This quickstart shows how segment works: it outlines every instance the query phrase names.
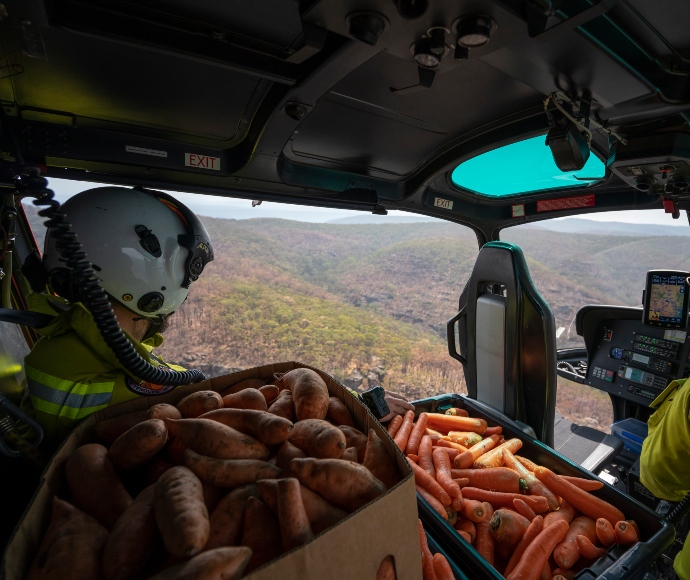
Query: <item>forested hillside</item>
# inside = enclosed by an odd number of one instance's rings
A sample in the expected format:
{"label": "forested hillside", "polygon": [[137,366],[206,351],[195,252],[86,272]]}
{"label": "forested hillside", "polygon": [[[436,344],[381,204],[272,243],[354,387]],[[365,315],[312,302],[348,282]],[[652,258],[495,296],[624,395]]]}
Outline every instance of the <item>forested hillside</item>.
{"label": "forested hillside", "polygon": [[[174,317],[161,353],[169,360],[216,374],[271,362],[297,360],[320,367],[352,387],[363,389],[376,383],[414,397],[465,390],[461,367],[446,354],[445,323],[456,311],[458,297],[471,272],[478,250],[475,236],[469,229],[453,224],[436,223],[350,224],[318,224],[275,219],[228,220],[202,217],[213,240],[216,259],[193,286],[187,301]],[[590,303],[639,305],[646,270],[654,268],[690,269],[690,245],[684,237],[634,237],[578,234],[519,228],[505,232],[502,238],[522,246],[534,281],[554,312],[557,327],[565,328],[558,341],[559,347],[581,345],[571,322],[580,306]],[[559,381],[558,407],[563,416],[606,430],[611,420],[611,406],[607,395],[567,381]]]}

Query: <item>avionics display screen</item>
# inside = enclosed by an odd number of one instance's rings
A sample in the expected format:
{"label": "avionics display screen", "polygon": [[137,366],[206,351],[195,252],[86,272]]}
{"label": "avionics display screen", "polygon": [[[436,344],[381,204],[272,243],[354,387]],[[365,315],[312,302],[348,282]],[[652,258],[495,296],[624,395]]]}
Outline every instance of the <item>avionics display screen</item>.
{"label": "avionics display screen", "polygon": [[647,282],[645,294],[644,324],[672,328],[685,328],[687,320],[688,308],[688,286],[686,280],[688,275],[684,272],[666,271],[650,271],[647,276]]}

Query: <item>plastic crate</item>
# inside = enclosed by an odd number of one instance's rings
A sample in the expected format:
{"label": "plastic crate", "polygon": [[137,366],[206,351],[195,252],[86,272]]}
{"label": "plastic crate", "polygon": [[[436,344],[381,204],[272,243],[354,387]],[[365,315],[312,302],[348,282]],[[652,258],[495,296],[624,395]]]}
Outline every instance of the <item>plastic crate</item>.
{"label": "plastic crate", "polygon": [[[617,546],[610,548],[607,553],[594,563],[578,572],[576,580],[633,580],[642,578],[650,565],[675,539],[675,529],[648,508],[604,482],[604,487],[593,493],[621,509],[627,518],[634,519],[640,527],[642,538],[636,545],[628,549]],[[466,409],[471,416],[485,419],[489,425],[501,426],[506,437],[519,437],[524,442],[520,454],[560,474],[592,479],[597,479],[594,475],[525,433],[518,424],[492,413],[476,402],[464,396],[450,394],[413,401],[418,413],[423,411],[430,412],[442,411],[446,408],[457,407]],[[502,580],[502,576],[480,556],[473,547],[463,540],[447,522],[437,514],[425,500],[418,495],[418,510],[425,529],[435,542],[466,576],[470,580]]]}
{"label": "plastic crate", "polygon": [[625,448],[637,455],[641,455],[643,441],[648,436],[648,427],[646,423],[633,418],[629,418],[617,422],[611,425],[611,434],[623,441]]}

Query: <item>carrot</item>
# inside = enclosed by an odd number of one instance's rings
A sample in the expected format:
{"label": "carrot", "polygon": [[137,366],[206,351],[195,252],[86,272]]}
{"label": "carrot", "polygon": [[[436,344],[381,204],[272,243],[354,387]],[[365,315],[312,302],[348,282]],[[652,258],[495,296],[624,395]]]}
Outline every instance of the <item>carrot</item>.
{"label": "carrot", "polygon": [[576,574],[571,570],[564,570],[560,568],[557,568],[552,571],[552,580],[574,580]]}
{"label": "carrot", "polygon": [[243,524],[248,497],[259,497],[259,491],[256,484],[250,484],[233,490],[225,496],[211,513],[209,518],[210,528],[209,536],[204,550],[231,545],[237,545],[241,538]]}
{"label": "carrot", "polygon": [[295,409],[292,392],[288,390],[282,390],[268,408],[268,412],[293,422],[296,418]]}
{"label": "carrot", "polygon": [[458,530],[457,533],[467,542],[471,544],[472,543],[472,539],[470,535],[466,532],[462,530]]}
{"label": "carrot", "polygon": [[452,478],[449,458],[447,453],[441,449],[437,449],[433,451],[432,456],[436,473],[436,477],[437,481],[449,495],[453,498],[461,497],[461,492],[459,486]]}
{"label": "carrot", "polygon": [[427,427],[426,431],[426,435],[430,436],[432,439],[432,441],[437,441],[445,436],[441,433],[435,430],[431,429]]}
{"label": "carrot", "polygon": [[450,431],[447,436],[442,436],[443,439],[462,445],[467,449],[481,441],[482,441],[483,437],[477,433],[473,432],[454,431]]}
{"label": "carrot", "polygon": [[417,420],[414,425],[408,439],[405,451],[407,453],[417,454],[421,440],[425,432],[428,420],[428,415],[423,411],[417,418]]}
{"label": "carrot", "polygon": [[537,516],[532,509],[520,498],[513,499],[513,504],[517,512],[526,518],[531,521]]}
{"label": "carrot", "polygon": [[246,409],[237,409],[223,408],[206,413],[198,418],[214,420],[245,434],[253,437],[266,445],[276,445],[288,440],[293,431],[293,423],[287,419],[275,415],[266,411],[262,411]]}
{"label": "carrot", "polygon": [[446,558],[441,553],[437,553],[433,555],[433,568],[436,575],[437,580],[455,580],[455,577],[449,564]]}
{"label": "carrot", "polygon": [[525,531],[523,536],[515,548],[504,572],[504,576],[507,576],[513,570],[520,560],[524,552],[531,543],[541,532],[544,526],[544,519],[540,516],[536,516]]}
{"label": "carrot", "polygon": [[363,464],[368,470],[388,488],[390,488],[397,484],[400,479],[397,468],[393,460],[389,454],[382,440],[379,438],[374,429],[370,429]]}
{"label": "carrot", "polygon": [[542,530],[530,544],[523,553],[518,563],[507,577],[507,580],[538,580],[541,572],[551,553],[555,547],[565,536],[568,530],[568,525],[563,521],[558,521],[548,527]]}
{"label": "carrot", "polygon": [[163,421],[156,419],[149,419],[137,424],[119,437],[113,442],[109,450],[109,457],[115,468],[124,471],[142,465],[152,459],[166,444],[168,436],[167,429]]}
{"label": "carrot", "polygon": [[182,441],[185,446],[202,455],[224,459],[268,459],[270,453],[266,446],[250,436],[239,432],[216,421],[208,419],[197,418],[176,420],[168,419],[164,420],[170,435]]}
{"label": "carrot", "polygon": [[346,448],[351,447],[355,447],[357,450],[357,459],[358,463],[362,463],[364,460],[368,439],[366,435],[358,429],[344,425],[337,426],[342,431],[345,436],[346,444]]}
{"label": "carrot", "polygon": [[497,426],[495,427],[487,427],[483,435],[487,437],[494,434],[498,435],[502,434],[502,428],[501,426]]}
{"label": "carrot", "polygon": [[267,406],[266,400],[263,395],[258,389],[248,388],[234,394],[230,394],[223,397],[223,405],[225,408],[246,409],[250,409],[262,411],[267,411],[268,407]]}
{"label": "carrot", "polygon": [[441,450],[446,453],[449,459],[449,461],[451,464],[454,459],[459,453],[458,449],[453,449],[448,447],[438,446],[434,446],[432,450],[432,452],[437,449]]}
{"label": "carrot", "polygon": [[395,415],[390,421],[388,426],[387,431],[391,438],[394,438],[398,431],[403,421],[403,417],[399,415]]}
{"label": "carrot", "polygon": [[177,403],[177,408],[183,418],[195,418],[209,411],[224,407],[223,397],[217,392],[209,390],[204,390],[193,393],[185,397]]}
{"label": "carrot", "polygon": [[[489,514],[486,508],[488,504],[473,500],[465,500],[462,513],[467,519],[476,523],[484,522],[486,520],[490,519]],[[493,516],[493,507],[491,513]]]}
{"label": "carrot", "polygon": [[168,552],[173,556],[181,558],[189,558],[200,552],[206,544],[209,537],[210,527],[207,509],[204,503],[202,485],[194,473],[184,466],[176,466],[164,473],[155,486],[154,497],[154,511],[157,524],[163,538],[163,542]]}
{"label": "carrot", "polygon": [[66,462],[65,467],[66,478],[73,500],[74,506],[94,518],[108,529],[111,529],[121,515],[132,504],[133,500],[118,477],[108,456],[108,450],[103,446],[96,443],[83,445],[71,453]]}
{"label": "carrot", "polygon": [[461,469],[470,467],[480,456],[498,445],[499,439],[499,435],[493,435],[488,438],[483,440],[464,452],[460,454],[455,458],[454,463],[455,467]]}
{"label": "carrot", "polygon": [[606,548],[595,547],[592,542],[588,537],[582,535],[578,535],[576,539],[578,548],[580,553],[585,559],[594,560],[598,559],[606,553]]}
{"label": "carrot", "polygon": [[[503,451],[507,449],[512,452],[519,450],[522,446],[522,440],[514,438],[507,441],[485,453],[474,461],[473,467],[480,468],[501,467],[503,464]],[[491,437],[497,437],[495,434]]]}
{"label": "carrot", "polygon": [[72,578],[95,579],[101,577],[101,555],[109,533],[98,521],[66,502],[55,497],[53,499],[51,520],[28,574],[28,580],[36,580],[54,578]]}
{"label": "carrot", "polygon": [[264,397],[266,401],[267,406],[271,404],[278,396],[280,391],[278,387],[274,385],[265,385],[258,388],[259,392],[261,392]]}
{"label": "carrot", "polygon": [[490,531],[490,522],[493,516],[493,509],[490,503],[484,502],[483,505],[485,512],[485,519],[477,523],[477,529],[476,548],[478,552],[490,565],[494,566],[494,539]]}
{"label": "carrot", "polygon": [[464,498],[460,495],[452,499],[451,506],[451,508],[457,512],[462,512],[462,511],[464,507]]}
{"label": "carrot", "polygon": [[524,457],[520,456],[516,456],[517,461],[521,463],[525,468],[534,473],[534,469],[539,466],[538,465],[530,460]]}
{"label": "carrot", "polygon": [[433,495],[445,506],[450,506],[452,501],[450,496],[437,481],[419,466],[410,462],[409,464],[413,471],[415,480],[416,483],[428,491]]}
{"label": "carrot", "polygon": [[474,543],[476,536],[476,527],[475,523],[459,513],[454,527],[458,532],[465,532],[469,537],[469,542]]}
{"label": "carrot", "polygon": [[329,394],[327,386],[319,374],[308,368],[296,368],[279,377],[275,384],[280,388],[286,387],[292,392],[297,420],[312,419],[326,419],[329,403]]}
{"label": "carrot", "polygon": [[461,431],[471,431],[483,435],[487,427],[486,421],[482,419],[478,419],[448,415],[444,415],[432,413],[428,417],[428,424],[430,428],[448,431],[454,430]]}
{"label": "carrot", "polygon": [[614,544],[616,542],[615,537],[615,533],[612,525],[609,521],[604,518],[599,518],[596,522],[596,533],[599,540],[602,545],[607,548]]}
{"label": "carrot", "polygon": [[149,408],[146,413],[146,419],[159,419],[161,420],[166,418],[179,419],[183,417],[177,407],[167,404],[156,404]]}
{"label": "carrot", "polygon": [[482,501],[487,501],[497,508],[502,507],[514,509],[513,499],[521,499],[536,513],[540,514],[548,511],[548,506],[545,498],[541,496],[525,495],[510,493],[494,492],[474,487],[462,487],[463,497]]}
{"label": "carrot", "polygon": [[502,508],[495,511],[490,523],[490,531],[497,544],[503,547],[507,550],[514,548],[520,541],[530,524],[529,520],[519,514],[507,509]]}
{"label": "carrot", "polygon": [[329,397],[328,409],[327,412],[326,419],[330,421],[335,425],[346,425],[354,428],[354,422],[351,414],[344,402],[336,397]]}
{"label": "carrot", "polygon": [[585,479],[577,477],[560,475],[559,477],[581,489],[587,491],[594,491],[600,489],[604,486],[604,483],[600,481],[594,480]]}
{"label": "carrot", "polygon": [[578,488],[572,484],[560,478],[550,470],[544,467],[538,466],[534,472],[538,479],[548,487],[552,493],[561,497],[583,514],[595,519],[603,516],[613,524],[624,519],[623,513],[611,504]]}
{"label": "carrot", "polygon": [[456,451],[456,455],[464,452],[468,450],[466,447],[454,442],[443,439],[441,439],[435,442],[435,446],[442,447]]}
{"label": "carrot", "polygon": [[337,459],[322,459],[307,458],[303,459],[293,459],[290,465],[290,469],[300,481],[304,485],[323,497],[327,501],[347,511],[354,511],[385,493],[386,487],[382,482],[375,478],[367,468],[356,463]]}
{"label": "carrot", "polygon": [[421,520],[418,520],[418,526],[420,541],[420,545],[422,556],[422,569],[423,575],[422,580],[436,580],[436,577],[433,566],[433,557],[428,546],[426,535]]}
{"label": "carrot", "polygon": [[414,413],[412,410],[408,410],[404,415],[403,422],[394,439],[394,441],[401,451],[405,451],[409,437],[413,428],[414,418]]}
{"label": "carrot", "polygon": [[290,439],[291,443],[303,451],[308,457],[325,458],[332,458],[336,459],[340,457],[347,446],[345,435],[340,429],[321,419],[304,419],[295,423]]}
{"label": "carrot", "polygon": [[233,489],[262,479],[279,477],[283,470],[269,462],[253,459],[219,459],[200,455],[189,449],[184,452],[183,460],[184,465],[190,469],[201,481],[222,487]]}
{"label": "carrot", "polygon": [[553,554],[554,560],[559,567],[563,569],[571,569],[581,556],[577,541],[577,536],[582,535],[591,541],[596,541],[595,521],[588,517],[584,516],[578,516],[571,523],[564,539],[554,550]]}
{"label": "carrot", "polygon": [[427,472],[432,478],[436,479],[436,474],[432,456],[433,450],[431,437],[425,434],[422,438],[419,448],[419,466]]}
{"label": "carrot", "polygon": [[451,474],[454,479],[463,478],[467,478],[471,486],[498,492],[517,493],[521,493],[520,477],[516,472],[511,469],[499,467],[500,468],[474,469],[452,469]]}
{"label": "carrot", "polygon": [[558,520],[563,520],[570,524],[575,516],[575,511],[571,505],[566,502],[562,500],[560,504],[559,510],[548,513],[544,518],[544,525],[545,527]]}
{"label": "carrot", "polygon": [[448,519],[448,514],[445,508],[441,502],[434,496],[421,486],[416,483],[416,489],[419,494],[423,497],[438,514],[446,520]]}
{"label": "carrot", "polygon": [[617,544],[626,545],[631,545],[637,543],[639,540],[639,535],[632,522],[624,521],[618,521],[614,527],[615,540]]}
{"label": "carrot", "polygon": [[282,536],[283,550],[287,551],[310,541],[314,536],[304,506],[300,490],[300,482],[294,478],[278,479],[277,513]]}
{"label": "carrot", "polygon": [[553,511],[559,509],[559,503],[556,497],[532,472],[527,469],[509,449],[503,449],[503,460],[506,466],[519,474],[519,477],[523,479],[526,484],[529,493],[535,495],[541,495],[547,499],[549,510]]}
{"label": "carrot", "polygon": [[551,580],[552,574],[551,575],[551,570],[548,559],[544,564],[541,571],[539,576],[539,580]]}
{"label": "carrot", "polygon": [[247,497],[243,529],[240,545],[251,548],[251,557],[244,573],[248,573],[279,556],[282,552],[282,538],[279,524],[275,515],[265,504],[254,496]]}
{"label": "carrot", "polygon": [[460,408],[454,408],[456,407],[448,409],[447,409],[444,414],[447,415],[457,416],[464,417],[469,417],[469,413],[465,410]]}

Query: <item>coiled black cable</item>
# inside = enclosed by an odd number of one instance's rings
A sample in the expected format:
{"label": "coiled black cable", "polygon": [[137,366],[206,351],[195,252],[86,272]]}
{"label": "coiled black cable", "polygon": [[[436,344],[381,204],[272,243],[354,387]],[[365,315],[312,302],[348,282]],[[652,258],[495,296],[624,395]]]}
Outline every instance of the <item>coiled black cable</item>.
{"label": "coiled black cable", "polygon": [[97,276],[67,218],[66,214],[60,209],[60,203],[54,199],[54,192],[48,188],[48,181],[41,176],[37,168],[31,168],[28,175],[21,175],[17,180],[17,191],[25,195],[35,197],[34,206],[48,206],[38,214],[49,219],[45,223],[46,227],[51,228],[59,254],[66,260],[67,267],[71,269],[75,280],[80,290],[80,298],[92,315],[105,342],[115,355],[125,370],[139,379],[155,384],[170,386],[178,386],[203,381],[206,377],[200,370],[175,371],[171,369],[163,370],[152,365],[139,354],[120,328],[106,293],[100,285]]}
{"label": "coiled black cable", "polygon": [[665,519],[675,527],[677,528],[685,517],[690,513],[690,494],[689,494],[678,503],[668,514]]}

